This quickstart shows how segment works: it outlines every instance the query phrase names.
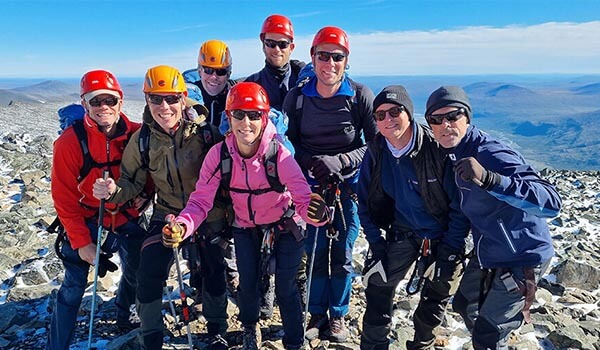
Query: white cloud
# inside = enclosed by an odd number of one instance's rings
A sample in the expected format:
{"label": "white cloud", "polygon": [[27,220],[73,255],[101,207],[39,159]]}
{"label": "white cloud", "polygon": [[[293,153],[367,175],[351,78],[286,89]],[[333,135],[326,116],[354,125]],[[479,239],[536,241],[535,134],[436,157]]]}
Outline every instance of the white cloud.
{"label": "white cloud", "polygon": [[[600,21],[583,23],[548,23],[526,26],[488,27],[467,27],[447,30],[355,33],[349,33],[351,49],[350,62],[352,75],[395,75],[482,74],[567,73],[600,74]],[[168,64],[184,70],[195,66],[199,47],[193,44],[183,50],[167,54],[159,54],[155,51],[144,52],[140,50],[134,57],[121,57],[113,61],[107,59],[64,54],[32,60],[32,57],[40,57],[41,53],[29,52],[27,58],[15,56],[0,68],[0,76],[45,77],[51,72],[54,77],[71,77],[92,68],[101,67],[112,70],[119,76],[142,76],[149,67],[160,64]],[[227,41],[232,53],[234,77],[245,76],[263,68],[264,59],[258,38],[252,35],[250,39],[232,40]],[[295,37],[296,49],[292,58],[308,61],[312,35]]]}
{"label": "white cloud", "polygon": [[[541,73],[600,73],[600,21],[584,23],[546,23],[532,26],[484,27],[468,27],[450,30],[363,33],[349,33],[351,49],[350,63],[352,75],[413,75],[448,74]],[[252,73],[262,66],[263,60],[257,41],[246,40],[229,42],[234,58],[234,71],[241,75]],[[313,36],[296,38],[296,50],[293,56],[305,60],[309,60],[308,53]]]}

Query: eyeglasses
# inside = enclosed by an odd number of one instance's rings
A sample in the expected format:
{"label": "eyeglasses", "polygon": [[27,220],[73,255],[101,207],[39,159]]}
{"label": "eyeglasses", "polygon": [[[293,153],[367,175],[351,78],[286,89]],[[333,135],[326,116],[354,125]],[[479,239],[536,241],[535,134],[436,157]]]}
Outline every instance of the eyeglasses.
{"label": "eyeglasses", "polygon": [[256,121],[261,120],[263,112],[259,111],[251,111],[241,110],[237,109],[239,110],[232,110],[230,113],[232,117],[236,119],[241,121],[242,120],[247,116],[248,117],[250,121]]}
{"label": "eyeglasses", "polygon": [[466,109],[464,108],[459,108],[459,109],[443,114],[439,114],[426,116],[426,120],[427,120],[429,124],[436,125],[440,125],[442,124],[444,119],[445,119],[449,122],[454,122],[461,118],[461,117],[466,115]]}
{"label": "eyeglasses", "polygon": [[230,68],[216,68],[203,66],[201,67],[204,73],[208,75],[213,75],[211,74],[216,73],[217,76],[223,76],[227,75],[230,71]]}
{"label": "eyeglasses", "polygon": [[179,102],[181,98],[181,95],[164,95],[166,96],[161,95],[149,94],[148,99],[152,104],[157,105],[161,105],[165,100],[170,106]]}
{"label": "eyeglasses", "polygon": [[282,50],[283,50],[289,47],[290,46],[290,42],[286,40],[279,40],[279,41],[271,39],[264,39],[263,42],[265,45],[266,46],[273,49],[277,46]]}
{"label": "eyeglasses", "polygon": [[374,112],[374,117],[377,121],[381,121],[385,120],[387,114],[389,113],[389,114],[392,118],[396,118],[400,116],[400,114],[406,110],[404,106],[396,106],[386,110],[381,110]]}
{"label": "eyeglasses", "polygon": [[95,97],[90,100],[88,102],[90,106],[95,107],[99,107],[103,104],[105,104],[110,107],[114,107],[118,102],[119,100],[120,99],[114,96],[111,96],[101,99],[99,97]]}
{"label": "eyeglasses", "polygon": [[316,54],[317,59],[324,62],[327,62],[332,58],[334,62],[339,62],[343,61],[346,57],[346,55],[341,53],[330,52],[322,51],[317,51]]}

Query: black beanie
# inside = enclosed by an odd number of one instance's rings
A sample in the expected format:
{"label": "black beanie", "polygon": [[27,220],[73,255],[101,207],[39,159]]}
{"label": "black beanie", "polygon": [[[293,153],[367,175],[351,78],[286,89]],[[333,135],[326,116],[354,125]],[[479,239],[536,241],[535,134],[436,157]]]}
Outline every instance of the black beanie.
{"label": "black beanie", "polygon": [[455,86],[442,86],[433,92],[429,97],[426,104],[426,110],[425,115],[427,116],[441,108],[450,106],[455,107],[464,107],[467,111],[468,122],[471,123],[472,113],[470,103],[467,94],[461,87]]}
{"label": "black beanie", "polygon": [[375,98],[373,104],[373,112],[375,112],[379,106],[385,103],[391,103],[404,106],[409,116],[409,119],[412,120],[413,112],[413,103],[405,88],[400,85],[391,85],[384,88]]}

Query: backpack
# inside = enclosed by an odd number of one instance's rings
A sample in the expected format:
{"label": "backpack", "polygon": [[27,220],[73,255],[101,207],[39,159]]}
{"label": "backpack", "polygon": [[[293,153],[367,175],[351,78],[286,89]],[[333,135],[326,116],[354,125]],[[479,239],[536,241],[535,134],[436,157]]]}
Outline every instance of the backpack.
{"label": "backpack", "polygon": [[231,186],[232,157],[228,150],[227,146],[225,142],[222,143],[220,153],[220,164],[217,170],[221,170],[221,181],[220,185],[223,190],[239,193],[247,193],[256,195],[274,191],[280,193],[286,192],[286,186],[281,183],[278,176],[278,170],[277,159],[280,143],[275,137],[270,141],[268,149],[264,157],[264,164],[270,188],[253,190],[233,188]]}
{"label": "backpack", "polygon": [[59,135],[70,126],[77,120],[82,120],[85,114],[85,110],[82,105],[74,103],[63,107],[58,110],[59,121],[60,125],[60,129],[58,132]]}

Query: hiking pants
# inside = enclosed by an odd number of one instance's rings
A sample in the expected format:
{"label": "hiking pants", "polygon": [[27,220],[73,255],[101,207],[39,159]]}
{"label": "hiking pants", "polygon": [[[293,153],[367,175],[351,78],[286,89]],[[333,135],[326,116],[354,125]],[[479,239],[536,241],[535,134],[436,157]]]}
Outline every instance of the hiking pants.
{"label": "hiking pants", "polygon": [[[453,302],[453,309],[461,315],[467,327],[471,331],[474,350],[492,349],[497,350],[508,350],[507,340],[511,332],[519,328],[522,324],[524,319],[522,311],[525,304],[525,297],[520,289],[508,291],[501,278],[502,273],[496,273],[491,281],[491,285],[480,307],[480,289],[482,277],[482,272],[476,255],[469,262]],[[523,286],[525,282],[523,266],[509,269],[502,269],[510,272],[519,286]],[[549,260],[533,268],[536,282],[548,267]]]}
{"label": "hiking pants", "polygon": [[[165,247],[161,241],[164,221],[152,221],[150,225],[149,236],[144,242],[141,253],[140,269],[138,275],[137,307],[141,323],[141,339],[142,347],[147,350],[154,349],[162,349],[163,337],[162,300],[163,288],[168,277],[170,268],[174,260],[173,249]],[[224,264],[216,264],[214,279],[205,280],[206,292],[203,296],[203,314],[207,321],[207,330],[217,333],[225,333],[227,329],[227,302],[225,288]],[[215,255],[222,260],[219,247],[211,244],[206,251],[210,250],[211,259]]]}
{"label": "hiking pants", "polygon": [[[303,241],[297,241],[293,235],[286,231],[276,233],[274,246],[275,266],[275,292],[284,330],[283,343],[285,347],[298,347],[304,343],[302,310],[300,298],[296,284],[296,278],[303,253]],[[239,320],[244,325],[255,325],[259,319],[259,315],[262,277],[263,273],[260,266],[261,254],[262,235],[255,229],[232,228],[240,283],[238,292]]]}
{"label": "hiking pants", "polygon": [[[61,248],[62,253],[65,257],[63,263],[65,270],[64,280],[59,289],[51,318],[46,349],[57,350],[68,349],[72,340],[76,324],[77,317],[87,282],[90,265],[79,257],[78,250],[72,248],[69,242],[65,240]],[[124,321],[129,320],[129,306],[135,303],[136,275],[139,264],[139,253],[141,245],[146,233],[136,222],[132,220],[120,226],[113,232],[104,232],[103,235],[109,235],[101,249],[106,252],[118,252],[121,262],[122,275],[119,284],[116,297],[117,313],[117,320]],[[87,224],[93,241],[96,242],[98,229],[94,220],[89,220]]]}
{"label": "hiking pants", "polygon": [[[310,314],[325,314],[328,310],[330,317],[344,317],[348,312],[351,292],[352,276],[354,272],[352,264],[352,251],[359,232],[358,207],[356,201],[351,198],[350,194],[355,192],[357,184],[343,183],[340,196],[343,210],[343,214],[335,207],[333,226],[340,235],[335,239],[329,239],[326,235],[326,226],[318,228],[317,244],[312,275],[311,288],[308,302]],[[313,244],[317,228],[311,225],[307,225],[307,238],[304,243],[307,256],[307,276],[311,260]],[[341,215],[345,218],[346,229],[343,225]]]}
{"label": "hiking pants", "polygon": [[[391,318],[393,314],[393,305],[396,287],[406,275],[413,263],[418,257],[422,239],[415,236],[411,233],[400,237],[395,241],[388,243],[387,256],[387,284],[378,276],[372,276],[366,289],[366,310],[363,319],[363,329],[360,348],[364,350],[389,349],[389,342],[388,337],[391,330]],[[432,349],[435,338],[432,331],[442,323],[447,304],[452,294],[456,291],[462,269],[458,264],[452,278],[446,281],[437,281],[433,282],[427,279],[423,282],[419,303],[413,315],[413,321],[415,332],[413,340],[406,343],[406,349]]]}

